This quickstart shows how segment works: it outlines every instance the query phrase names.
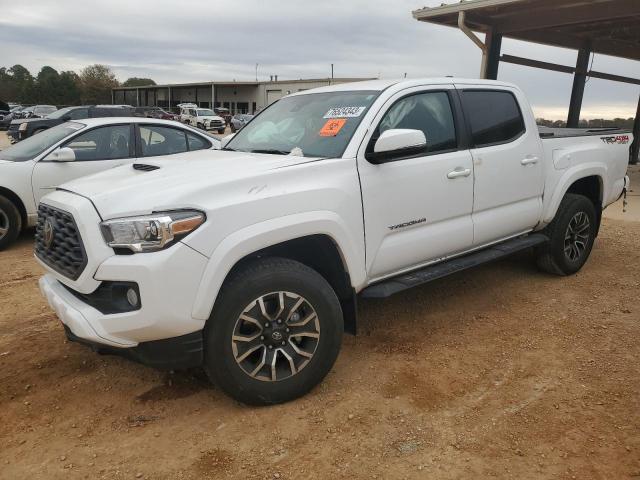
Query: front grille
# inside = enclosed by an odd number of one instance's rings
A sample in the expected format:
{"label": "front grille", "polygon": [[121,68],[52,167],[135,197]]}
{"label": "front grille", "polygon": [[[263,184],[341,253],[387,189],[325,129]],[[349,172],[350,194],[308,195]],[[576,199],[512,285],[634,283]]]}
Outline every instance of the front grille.
{"label": "front grille", "polygon": [[[87,256],[75,222],[71,214],[47,205],[40,204],[38,208],[38,218],[35,236],[35,255],[47,265],[59,273],[71,279],[75,280],[80,276],[87,264]],[[49,235],[49,227],[51,227],[51,232]]]}
{"label": "front grille", "polygon": [[220,127],[224,125],[225,124],[221,121],[217,120],[212,120],[210,123],[211,127],[212,126]]}

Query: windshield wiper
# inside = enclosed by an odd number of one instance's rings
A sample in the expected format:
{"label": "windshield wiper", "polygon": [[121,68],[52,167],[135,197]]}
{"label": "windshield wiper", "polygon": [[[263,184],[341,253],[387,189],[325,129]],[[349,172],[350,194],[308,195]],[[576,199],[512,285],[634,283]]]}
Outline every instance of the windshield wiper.
{"label": "windshield wiper", "polygon": [[255,150],[250,150],[250,153],[257,153],[270,154],[287,155],[291,152],[282,150],[275,149],[253,149]]}

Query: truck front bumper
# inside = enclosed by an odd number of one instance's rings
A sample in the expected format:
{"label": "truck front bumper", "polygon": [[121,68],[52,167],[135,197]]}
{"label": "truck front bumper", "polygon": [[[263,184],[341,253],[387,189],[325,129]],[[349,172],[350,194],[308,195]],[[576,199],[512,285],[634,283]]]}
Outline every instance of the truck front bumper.
{"label": "truck front bumper", "polygon": [[[112,255],[99,263],[90,280],[100,286],[91,293],[81,293],[56,272],[47,273],[39,281],[41,292],[64,325],[68,336],[72,340],[91,345],[94,349],[110,353],[117,353],[153,366],[172,369],[194,366],[202,364],[202,333],[204,322],[191,316],[197,290],[208,259],[180,242],[165,250],[146,254],[126,255]],[[136,286],[140,305],[130,308],[121,308],[126,299],[123,295],[117,296],[104,285],[122,283]]]}
{"label": "truck front bumper", "polygon": [[109,318],[118,315],[104,315],[86,304],[58,281],[52,275],[48,274],[39,279],[39,284],[41,292],[64,326],[65,334],[69,340],[88,346],[98,353],[118,355],[141,363],[146,365],[164,370],[174,370],[194,367],[202,365],[203,357],[203,343],[202,330],[165,339],[125,344],[103,338],[94,327],[92,323],[108,322]]}

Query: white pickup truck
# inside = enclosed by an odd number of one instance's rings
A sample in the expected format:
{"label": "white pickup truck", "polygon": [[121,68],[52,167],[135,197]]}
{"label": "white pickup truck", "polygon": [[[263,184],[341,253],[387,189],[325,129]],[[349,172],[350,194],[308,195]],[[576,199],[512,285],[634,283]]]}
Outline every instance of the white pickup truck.
{"label": "white pickup truck", "polygon": [[108,353],[118,353],[161,368],[203,366],[213,381],[238,400],[253,404],[279,403],[302,395],[323,379],[338,356],[343,331],[356,333],[356,297],[382,297],[532,246],[543,270],[564,276],[578,271],[587,260],[599,228],[602,210],[624,193],[631,135],[621,131],[539,131],[527,100],[516,86],[499,82],[445,78],[407,81],[378,81],[343,84],[292,94],[270,106],[225,144],[224,150],[187,153],[171,159],[140,159],[139,163],[71,182],[43,198],[39,208],[35,255],[49,273],[40,279],[40,288],[61,320],[69,338]]}

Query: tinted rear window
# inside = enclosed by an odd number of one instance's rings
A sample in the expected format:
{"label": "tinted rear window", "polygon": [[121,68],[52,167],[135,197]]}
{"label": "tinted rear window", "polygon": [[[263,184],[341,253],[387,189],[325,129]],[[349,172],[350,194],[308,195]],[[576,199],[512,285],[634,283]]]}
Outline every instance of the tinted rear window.
{"label": "tinted rear window", "polygon": [[462,96],[464,110],[470,124],[473,143],[476,148],[490,145],[510,142],[520,136],[525,130],[524,120],[514,95],[510,92],[498,91],[480,91],[466,90]]}

